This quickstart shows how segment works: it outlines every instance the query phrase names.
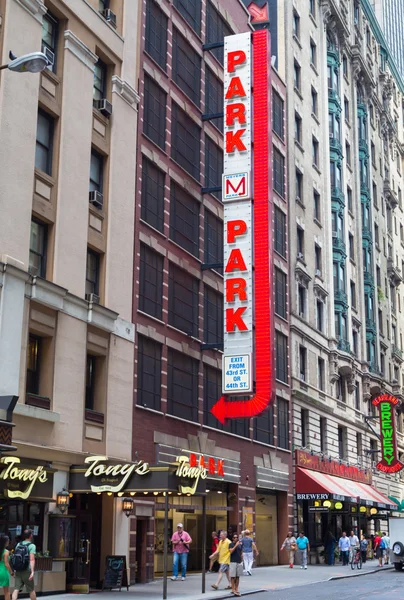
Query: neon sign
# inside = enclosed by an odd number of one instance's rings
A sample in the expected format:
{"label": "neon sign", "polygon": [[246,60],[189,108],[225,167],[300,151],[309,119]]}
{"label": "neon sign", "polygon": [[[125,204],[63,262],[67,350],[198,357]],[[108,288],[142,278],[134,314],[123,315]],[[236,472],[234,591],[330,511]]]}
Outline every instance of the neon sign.
{"label": "neon sign", "polygon": [[[248,418],[260,414],[270,404],[272,389],[271,332],[271,276],[269,249],[271,221],[270,205],[271,173],[272,166],[269,135],[271,128],[270,37],[267,29],[225,37],[224,109],[225,125],[223,192],[224,214],[224,283],[225,287],[224,314],[223,395],[212,408],[212,413],[221,423],[230,418]],[[248,400],[227,401],[225,394],[251,393],[255,366],[256,395]],[[254,129],[254,154],[252,157],[252,124]],[[252,70],[254,75],[254,94],[252,94]],[[255,323],[255,345],[254,340],[253,319]],[[251,195],[253,191],[254,208]]]}
{"label": "neon sign", "polygon": [[19,458],[13,456],[1,458],[1,463],[5,464],[5,467],[0,474],[0,479],[5,480],[16,480],[24,482],[27,482],[27,487],[23,490],[16,490],[6,489],[5,493],[8,498],[19,498],[26,499],[29,497],[36,482],[43,483],[48,481],[47,471],[45,470],[43,466],[37,466],[36,469],[24,468],[22,469],[17,466],[21,462]]}
{"label": "neon sign", "polygon": [[377,469],[385,473],[395,473],[403,469],[404,465],[398,458],[395,421],[395,407],[400,404],[399,400],[390,394],[382,394],[372,400],[372,404],[379,407],[382,458],[376,466]]}
{"label": "neon sign", "polygon": [[108,458],[105,456],[90,456],[85,459],[85,463],[89,465],[85,473],[85,478],[92,477],[99,479],[100,485],[95,485],[91,484],[91,490],[94,492],[118,492],[122,490],[132,475],[132,474],[143,475],[149,473],[150,469],[148,463],[141,461],[136,463],[116,464],[108,464]]}

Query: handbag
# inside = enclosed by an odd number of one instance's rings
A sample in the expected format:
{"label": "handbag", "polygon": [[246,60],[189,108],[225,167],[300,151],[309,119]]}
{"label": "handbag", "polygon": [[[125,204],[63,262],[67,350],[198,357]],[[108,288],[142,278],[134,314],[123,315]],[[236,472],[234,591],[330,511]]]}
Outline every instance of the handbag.
{"label": "handbag", "polygon": [[290,548],[292,551],[296,551],[297,549],[297,545],[294,541],[292,544],[291,542]]}

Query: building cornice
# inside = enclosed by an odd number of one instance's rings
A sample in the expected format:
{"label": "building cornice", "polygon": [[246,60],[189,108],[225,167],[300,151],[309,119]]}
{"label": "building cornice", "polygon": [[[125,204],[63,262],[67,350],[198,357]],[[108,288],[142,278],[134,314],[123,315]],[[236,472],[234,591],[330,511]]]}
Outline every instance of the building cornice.
{"label": "building cornice", "polygon": [[98,58],[72,31],[66,30],[64,33],[64,38],[65,40],[64,47],[71,52],[86,66],[92,71],[94,70],[94,64],[97,62]]}
{"label": "building cornice", "polygon": [[42,23],[42,19],[43,15],[48,11],[42,0],[15,0],[18,4],[40,23]]}
{"label": "building cornice", "polygon": [[136,109],[140,101],[140,97],[136,90],[128,83],[117,75],[112,75],[112,93],[115,93],[121,96],[132,108]]}

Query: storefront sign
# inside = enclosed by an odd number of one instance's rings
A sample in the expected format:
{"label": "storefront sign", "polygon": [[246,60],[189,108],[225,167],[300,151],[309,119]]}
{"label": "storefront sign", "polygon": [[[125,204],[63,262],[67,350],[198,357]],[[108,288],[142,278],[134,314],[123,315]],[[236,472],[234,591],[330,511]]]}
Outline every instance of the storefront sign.
{"label": "storefront sign", "polygon": [[346,478],[355,481],[367,484],[371,484],[372,480],[372,475],[370,471],[363,471],[353,466],[348,466],[333,460],[329,461],[328,457],[320,457],[309,453],[303,450],[296,450],[296,466],[302,467],[323,473],[335,476]]}
{"label": "storefront sign", "polygon": [[329,508],[324,506],[319,507],[311,506],[309,508],[309,512],[314,512],[314,513],[318,512],[323,513],[327,513],[329,512]]}
{"label": "storefront sign", "polygon": [[330,495],[327,493],[300,493],[296,494],[296,500],[328,500]]}
{"label": "storefront sign", "polygon": [[[18,465],[21,463],[20,459],[14,456],[2,457],[0,461],[4,466],[4,467],[0,474],[0,479],[6,482],[7,487],[4,491],[7,498],[16,498],[27,499],[31,494],[36,483],[46,483],[48,480],[48,476],[47,472],[43,466],[38,466],[34,469],[25,467],[21,469]],[[24,489],[12,489],[17,482],[17,487]]]}
{"label": "storefront sign", "polygon": [[108,463],[108,457],[104,456],[90,456],[85,459],[85,463],[89,465],[85,473],[85,478],[96,477],[97,484],[91,484],[91,490],[94,492],[118,492],[125,488],[128,481],[133,474],[142,475],[149,473],[150,469],[148,463],[139,460],[137,463],[115,464]]}
{"label": "storefront sign", "polygon": [[224,459],[216,459],[212,457],[206,458],[202,455],[197,455],[193,453],[190,453],[189,458],[189,462],[191,467],[196,467],[198,466],[207,470],[208,475],[217,475],[224,478]]}
{"label": "storefront sign", "polygon": [[396,435],[395,414],[395,407],[400,404],[400,400],[389,394],[382,394],[372,400],[372,404],[379,408],[382,458],[375,467],[384,473],[395,473],[400,471],[404,468],[404,464],[398,459],[398,455]]}
{"label": "storefront sign", "polygon": [[191,485],[180,483],[179,490],[183,493],[190,494],[194,494],[197,488],[200,479],[206,479],[208,475],[206,467],[200,465],[196,462],[191,466],[190,459],[186,456],[179,456],[176,461],[177,469],[175,473],[178,478],[191,480]]}
{"label": "storefront sign", "polygon": [[[262,30],[224,37],[224,112],[225,116],[223,193],[224,213],[224,343],[222,387],[223,395],[212,408],[212,413],[221,423],[230,418],[250,418],[263,412],[271,402],[272,382],[271,341],[271,275],[269,249],[270,223],[271,160],[269,138],[271,113],[270,108],[270,74],[271,64],[269,31]],[[254,366],[255,370],[256,393],[254,397],[247,400],[227,401],[226,394],[253,392]],[[252,152],[252,133],[254,129],[254,156]],[[254,96],[252,92],[252,74],[254,78]],[[251,196],[252,190],[254,195],[254,210]],[[252,102],[254,107],[254,115],[252,123]],[[253,322],[255,326],[255,342]]]}
{"label": "storefront sign", "polygon": [[201,466],[207,469],[208,479],[219,479],[231,483],[240,484],[240,462],[229,458],[223,459],[219,457],[204,453],[193,452],[186,449],[162,444],[158,444],[156,448],[157,452],[156,458],[158,465],[162,464],[171,465],[175,463],[179,455],[188,457],[191,466]]}

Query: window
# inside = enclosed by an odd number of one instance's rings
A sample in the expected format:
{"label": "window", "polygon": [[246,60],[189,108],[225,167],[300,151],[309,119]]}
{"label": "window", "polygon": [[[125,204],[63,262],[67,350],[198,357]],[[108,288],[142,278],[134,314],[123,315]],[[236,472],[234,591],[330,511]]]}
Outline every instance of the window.
{"label": "window", "polygon": [[199,213],[200,205],[198,201],[188,194],[179,186],[172,181],[171,184],[170,217],[170,238],[186,250],[195,256],[198,256],[199,250]]}
{"label": "window", "polygon": [[49,175],[52,175],[52,157],[53,143],[54,121],[50,115],[40,109],[38,111],[36,141],[35,166],[38,169]]}
{"label": "window", "polygon": [[287,277],[285,273],[279,269],[275,267],[275,313],[281,317],[286,318],[286,297],[287,281]]}
{"label": "window", "polygon": [[[204,229],[205,239],[204,252],[205,254],[204,259],[206,264],[211,265],[223,264],[223,222],[211,212],[205,209],[205,225]],[[218,269],[223,269],[219,267],[215,267]]]}
{"label": "window", "polygon": [[351,280],[350,283],[350,293],[351,307],[356,309],[356,286],[355,282]]}
{"label": "window", "polygon": [[294,87],[299,93],[301,90],[301,68],[299,64],[295,61],[294,64]]}
{"label": "window", "polygon": [[321,211],[320,198],[320,194],[315,190],[313,190],[313,194],[314,214],[314,219],[318,221],[319,222],[321,222]]}
{"label": "window", "polygon": [[383,335],[383,314],[381,309],[378,309],[378,316],[379,334],[382,335]]}
{"label": "window", "polygon": [[204,342],[207,344],[215,344],[219,345],[223,344],[223,333],[224,329],[223,324],[223,294],[218,293],[208,286],[205,285],[204,308]]}
{"label": "window", "polygon": [[143,133],[164,150],[165,148],[165,136],[166,114],[167,95],[149,76],[145,75],[144,92],[144,114]]}
{"label": "window", "polygon": [[[212,3],[208,0],[207,4],[206,19],[206,42],[207,44],[220,42],[224,40],[224,37],[232,34],[233,33],[228,24],[221,16],[217,10],[213,7]],[[209,51],[218,59],[216,60],[223,64],[224,58],[224,51],[223,47]]]}
{"label": "window", "polygon": [[47,68],[55,73],[56,71],[56,56],[57,52],[58,32],[58,22],[56,18],[48,11],[43,15],[42,20],[42,51],[45,52],[48,50],[52,52],[54,56],[53,64],[47,66]]}
{"label": "window", "polygon": [[322,252],[321,247],[317,244],[315,244],[315,263],[316,275],[320,277],[322,270]]}
{"label": "window", "polygon": [[274,243],[275,251],[285,258],[286,255],[286,215],[279,208],[275,206],[274,211],[274,218],[275,240],[275,245]]}
{"label": "window", "polygon": [[311,88],[311,109],[313,115],[318,116],[318,94],[316,90],[312,87]]}
{"label": "window", "polygon": [[183,331],[188,335],[194,336],[198,336],[198,301],[199,281],[180,268],[171,263],[169,270],[169,302],[168,323],[173,326]]}
{"label": "window", "polygon": [[173,51],[172,78],[185,93],[195,104],[199,105],[200,101],[201,65],[201,58],[199,55],[179,32],[176,28],[173,28]]}
{"label": "window", "polygon": [[188,22],[199,36],[201,32],[201,0],[193,0],[193,3],[186,0],[174,0],[174,5],[187,22]]}
{"label": "window", "polygon": [[141,201],[141,219],[162,233],[164,228],[164,192],[165,174],[150,161],[143,156],[142,161],[142,178]]}
{"label": "window", "polygon": [[324,316],[323,318],[324,309],[323,311],[324,306],[322,301],[317,299],[316,304],[316,313],[317,329],[321,332],[323,332],[324,322]]}
{"label": "window", "polygon": [[[226,425],[222,425],[211,413],[211,409],[218,399],[222,394],[222,374],[220,370],[204,365],[204,423],[219,430],[226,431],[245,437],[249,437],[249,419],[238,419],[230,420]],[[261,433],[264,437],[264,432],[266,429],[266,439],[259,440],[269,444],[268,439],[273,439],[273,423],[271,427],[268,415],[273,414],[273,407],[253,420],[254,424],[260,422]],[[249,398],[237,397],[236,399],[247,399]],[[233,399],[230,395],[229,400]],[[264,423],[267,418],[267,424]]]}
{"label": "window", "polygon": [[293,35],[297,37],[299,40],[300,36],[300,17],[296,10],[293,10]]}
{"label": "window", "polygon": [[277,430],[278,436],[278,447],[285,449],[289,449],[289,408],[288,401],[282,398],[277,397],[277,412],[278,426]]}
{"label": "window", "polygon": [[376,278],[377,286],[380,287],[381,287],[381,271],[379,266],[377,264],[376,266]]}
{"label": "window", "polygon": [[320,451],[324,453],[327,451],[327,429],[326,418],[324,417],[320,417]]}
{"label": "window", "polygon": [[161,394],[162,348],[160,344],[146,337],[139,335],[138,340],[137,369],[137,404],[146,407],[156,410],[161,410]]}
{"label": "window", "polygon": [[[223,84],[221,80],[215,76],[215,75],[205,64],[205,110],[206,114],[211,115],[221,113],[223,113]],[[211,123],[217,127],[221,131],[223,131],[223,117],[222,117],[211,120]]]}
{"label": "window", "polygon": [[41,344],[41,338],[31,334],[29,334],[27,350],[27,360],[26,383],[26,394],[30,394],[39,395],[40,381]]}
{"label": "window", "polygon": [[376,169],[376,158],[375,145],[371,140],[371,156],[372,164]]}
{"label": "window", "polygon": [[307,377],[306,371],[307,369],[307,349],[303,346],[299,346],[299,374],[300,380],[305,381],[306,381]]}
{"label": "window", "polygon": [[374,231],[375,241],[376,245],[379,245],[379,228],[377,224],[375,223],[374,227]]}
{"label": "window", "polygon": [[378,208],[377,193],[377,186],[373,181],[372,188],[373,204],[375,208]]}
{"label": "window", "polygon": [[300,171],[300,170],[296,169],[296,201],[303,202],[303,175]]}
{"label": "window", "polygon": [[314,137],[312,139],[312,158],[313,164],[317,167],[319,167],[319,144],[318,140]]}
{"label": "window", "polygon": [[99,58],[97,62],[94,66],[94,73],[93,96],[93,100],[98,101],[106,98],[106,93],[107,71],[107,65],[101,61]]}
{"label": "window", "polygon": [[177,104],[172,103],[172,122],[171,155],[174,160],[196,179],[199,180],[200,168],[200,128]]}
{"label": "window", "polygon": [[[223,149],[216,145],[209,136],[205,135],[205,186],[208,188],[222,188],[223,159]],[[221,199],[221,191],[210,192],[219,199]]]}
{"label": "window", "polygon": [[304,258],[304,231],[301,227],[297,226],[297,247],[298,257],[300,258]]}
{"label": "window", "polygon": [[349,101],[345,96],[344,98],[344,110],[345,120],[349,123],[350,118],[349,107]]}
{"label": "window", "polygon": [[345,144],[345,150],[346,162],[348,166],[351,166],[351,148],[349,143],[347,141]]}
{"label": "window", "polygon": [[102,193],[103,189],[103,175],[104,161],[104,157],[93,149],[91,151],[90,173],[89,188],[90,191],[98,191]]}
{"label": "window", "polygon": [[254,418],[254,440],[267,444],[272,445],[274,444],[274,416],[273,405],[270,408]]}
{"label": "window", "polygon": [[354,239],[354,238],[353,234],[349,233],[349,256],[352,261],[356,260],[355,259]]}
{"label": "window", "polygon": [[358,353],[358,334],[356,330],[352,330],[352,336],[353,348],[352,350],[354,355],[357,355]]}
{"label": "window", "polygon": [[304,409],[301,409],[301,429],[302,447],[304,448],[308,445],[309,439],[309,429],[308,425],[309,419],[308,410]]}
{"label": "window", "polygon": [[85,409],[90,410],[94,410],[95,403],[96,397],[96,384],[97,362],[96,356],[87,354],[86,363],[86,379],[85,402]]}
{"label": "window", "polygon": [[273,91],[272,100],[272,115],[273,121],[272,125],[273,127],[273,131],[282,139],[284,139],[284,102],[280,95],[277,92]]}
{"label": "window", "polygon": [[299,316],[303,318],[305,317],[306,311],[306,295],[307,295],[305,286],[299,285],[298,288],[298,306]]}
{"label": "window", "polygon": [[348,63],[346,55],[343,55],[342,63],[343,69],[343,74],[346,79],[348,79]]}
{"label": "window", "polygon": [[302,143],[302,120],[299,114],[295,112],[295,141],[301,145]]}
{"label": "window", "polygon": [[325,363],[324,359],[320,358],[318,358],[318,386],[320,390],[324,391],[325,385]]}
{"label": "window", "polygon": [[88,248],[87,253],[86,274],[85,291],[86,297],[90,294],[99,295],[99,280],[100,262],[100,258],[99,254]]}
{"label": "window", "polygon": [[348,209],[352,214],[353,210],[353,205],[352,190],[348,185],[347,187],[347,199]]}
{"label": "window", "polygon": [[314,41],[311,38],[310,43],[310,62],[312,66],[317,67],[317,47]]}
{"label": "window", "polygon": [[165,14],[160,9],[154,0],[147,0],[146,5],[146,16],[145,39],[145,50],[149,55],[162,69],[166,70],[167,40],[168,20]]}
{"label": "window", "polygon": [[31,223],[30,238],[29,267],[29,274],[45,278],[46,278],[46,262],[47,240],[47,226],[39,221],[32,219]]}
{"label": "window", "polygon": [[276,332],[276,379],[277,379],[286,383],[288,382],[288,361],[287,348],[288,338],[284,335],[277,331]]}
{"label": "window", "polygon": [[309,7],[310,15],[314,17],[314,19],[316,15],[315,4],[315,0],[309,0]]}
{"label": "window", "polygon": [[285,158],[274,146],[273,151],[273,180],[274,189],[280,196],[284,197],[285,189]]}
{"label": "window", "polygon": [[168,375],[167,398],[167,413],[192,421],[197,421],[198,413],[198,361],[193,359],[186,355],[168,348]]}
{"label": "window", "polygon": [[346,456],[346,449],[347,435],[346,428],[341,426],[338,426],[338,443],[339,455],[341,459],[345,458]]}
{"label": "window", "polygon": [[156,318],[161,319],[162,317],[163,278],[163,269],[164,261],[163,256],[142,243],[140,249],[140,275],[139,298],[139,309]]}

